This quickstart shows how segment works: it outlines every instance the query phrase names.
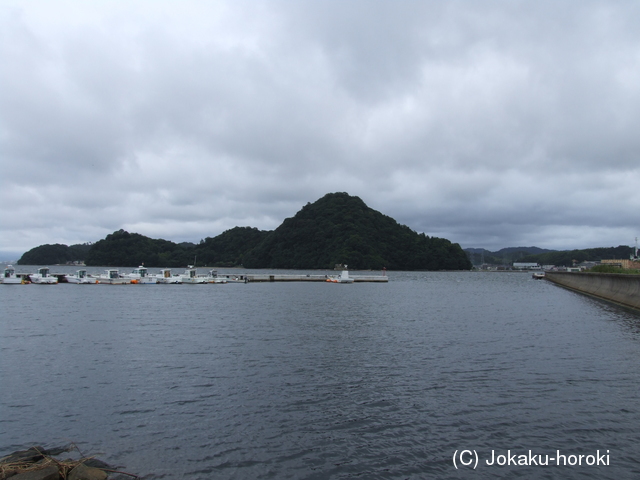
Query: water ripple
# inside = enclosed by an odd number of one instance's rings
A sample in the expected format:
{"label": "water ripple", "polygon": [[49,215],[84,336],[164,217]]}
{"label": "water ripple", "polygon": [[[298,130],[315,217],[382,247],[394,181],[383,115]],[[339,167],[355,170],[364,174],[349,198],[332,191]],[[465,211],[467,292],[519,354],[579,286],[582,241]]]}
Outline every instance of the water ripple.
{"label": "water ripple", "polygon": [[[636,407],[639,378],[640,322],[638,315],[518,274],[431,273],[394,273],[388,285],[263,284],[229,285],[218,288],[179,286],[148,288],[96,286],[85,289],[63,284],[51,289],[0,289],[5,314],[0,322],[0,372],[3,386],[0,454],[33,444],[72,442],[148,479],[293,479],[552,478],[634,478],[639,471],[634,447],[640,442],[640,415]],[[534,450],[541,453],[593,454],[598,448],[613,451],[611,466],[583,468],[485,467],[472,472],[454,470],[452,456],[458,449],[475,449],[486,457],[493,450]]]}

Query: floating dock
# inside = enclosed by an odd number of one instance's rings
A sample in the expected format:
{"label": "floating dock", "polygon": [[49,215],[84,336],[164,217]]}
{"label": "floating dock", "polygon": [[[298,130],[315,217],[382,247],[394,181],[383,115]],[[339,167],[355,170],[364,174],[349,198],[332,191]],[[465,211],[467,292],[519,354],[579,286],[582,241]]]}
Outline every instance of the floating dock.
{"label": "floating dock", "polygon": [[[329,275],[279,274],[245,274],[244,276],[248,282],[328,282],[333,277]],[[350,275],[349,278],[353,278],[355,283],[367,282],[374,283],[384,283],[388,282],[388,277],[380,275]]]}

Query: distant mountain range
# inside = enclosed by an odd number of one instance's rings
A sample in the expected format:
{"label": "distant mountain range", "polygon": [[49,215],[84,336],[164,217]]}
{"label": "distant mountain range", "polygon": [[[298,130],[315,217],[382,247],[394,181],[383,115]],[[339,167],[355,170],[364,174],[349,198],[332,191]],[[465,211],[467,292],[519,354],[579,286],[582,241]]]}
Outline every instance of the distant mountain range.
{"label": "distant mountain range", "polygon": [[462,248],[446,239],[432,237],[416,232],[381,213],[368,207],[360,198],[344,193],[330,193],[313,203],[307,203],[294,217],[285,219],[279,227],[272,231],[263,231],[250,227],[235,227],[213,238],[208,237],[197,244],[184,243],[180,244],[119,230],[89,246],[41,245],[24,254],[17,264],[53,264],[82,259],[90,266],[115,266],[180,267],[195,263],[201,266],[288,269],[331,269],[337,264],[348,265],[350,269],[377,270],[384,268],[391,270],[469,270],[472,265]]}
{"label": "distant mountain range", "polygon": [[481,248],[468,248],[464,249],[473,265],[490,264],[507,265],[520,260],[531,255],[535,255],[554,251],[533,246],[531,247],[508,247],[494,252]]}
{"label": "distant mountain range", "polygon": [[599,261],[605,259],[628,259],[634,249],[628,246],[620,246],[616,247],[607,247],[577,250],[567,250],[563,251],[544,249],[536,247],[514,247],[504,248],[495,252],[480,248],[470,248],[464,249],[473,265],[489,264],[500,265],[508,265],[514,262],[528,262],[543,265],[570,266],[575,263],[586,261]]}

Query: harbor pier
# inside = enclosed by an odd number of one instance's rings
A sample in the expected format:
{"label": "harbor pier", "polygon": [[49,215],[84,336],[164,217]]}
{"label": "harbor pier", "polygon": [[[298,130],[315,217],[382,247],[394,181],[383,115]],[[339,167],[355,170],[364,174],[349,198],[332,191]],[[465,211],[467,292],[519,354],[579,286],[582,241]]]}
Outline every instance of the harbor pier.
{"label": "harbor pier", "polygon": [[[330,281],[331,276],[327,275],[295,274],[278,274],[263,273],[259,274],[246,274],[245,276],[248,282],[325,282]],[[354,283],[368,282],[373,283],[384,283],[388,282],[388,277],[385,275],[358,275],[349,277],[354,279]]]}

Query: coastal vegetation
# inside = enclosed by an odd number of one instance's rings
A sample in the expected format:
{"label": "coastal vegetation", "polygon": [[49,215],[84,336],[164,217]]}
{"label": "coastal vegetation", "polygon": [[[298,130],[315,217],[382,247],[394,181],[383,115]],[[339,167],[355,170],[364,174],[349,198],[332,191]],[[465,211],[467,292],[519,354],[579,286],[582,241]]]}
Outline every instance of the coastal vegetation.
{"label": "coastal vegetation", "polygon": [[588,271],[594,273],[612,273],[621,274],[640,275],[640,269],[623,269],[623,268],[610,265],[603,264],[601,265],[597,265],[589,269]]}
{"label": "coastal vegetation", "polygon": [[263,231],[250,227],[235,227],[215,237],[207,237],[198,244],[186,243],[179,244],[163,239],[152,239],[140,234],[119,230],[88,246],[87,251],[77,251],[63,245],[58,246],[59,255],[46,255],[53,250],[44,245],[30,250],[19,260],[18,264],[51,264],[82,260],[89,266],[137,266],[143,264],[148,267],[180,267],[190,264],[218,267],[317,269],[331,269],[336,264],[346,264],[352,269],[430,270],[465,270],[471,268],[471,263],[460,246],[446,239],[433,237],[420,233],[369,207],[358,197],[343,193],[330,193],[313,203],[306,204],[294,217],[285,219],[279,227],[272,231]]}

